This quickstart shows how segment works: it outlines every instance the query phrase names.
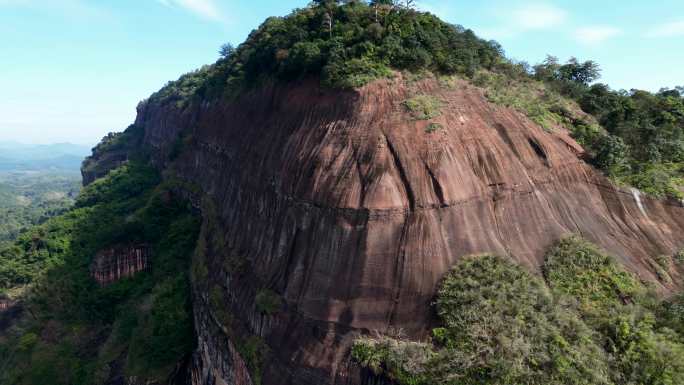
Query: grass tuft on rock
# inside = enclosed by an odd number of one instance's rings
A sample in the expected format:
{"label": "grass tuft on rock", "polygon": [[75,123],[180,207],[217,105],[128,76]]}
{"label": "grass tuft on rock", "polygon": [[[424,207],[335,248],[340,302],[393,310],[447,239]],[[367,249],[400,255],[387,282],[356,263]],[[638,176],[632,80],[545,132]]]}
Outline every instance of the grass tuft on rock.
{"label": "grass tuft on rock", "polygon": [[403,106],[405,107],[406,111],[410,113],[413,118],[417,120],[427,120],[435,118],[442,114],[441,109],[443,106],[443,102],[436,97],[431,95],[421,94],[422,95],[417,95],[403,102]]}

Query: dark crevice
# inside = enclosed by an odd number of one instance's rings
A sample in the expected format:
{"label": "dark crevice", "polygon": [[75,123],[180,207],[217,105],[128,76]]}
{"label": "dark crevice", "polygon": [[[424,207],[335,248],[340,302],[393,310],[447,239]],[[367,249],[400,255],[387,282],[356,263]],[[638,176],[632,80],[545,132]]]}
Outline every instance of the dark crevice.
{"label": "dark crevice", "polygon": [[520,158],[520,154],[518,153],[517,149],[512,140],[508,132],[504,126],[500,123],[495,123],[494,126],[499,135],[502,139],[511,149],[516,156],[516,157]]}
{"label": "dark crevice", "polygon": [[445,199],[443,190],[441,185],[436,177],[433,172],[427,164],[425,164],[427,172],[431,179],[433,189],[439,201],[441,206],[444,207],[447,205]]}
{"label": "dark crevice", "polygon": [[295,254],[299,236],[300,234],[300,229],[296,228],[288,253],[286,257],[286,264],[283,270],[283,293],[285,293],[287,289],[287,286],[290,281],[290,276],[293,272],[295,268]]}
{"label": "dark crevice", "polygon": [[410,185],[409,180],[399,158],[397,153],[395,149],[389,140],[386,135],[384,135],[386,142],[396,168],[399,173],[400,177],[405,188],[408,200],[410,210],[413,211],[415,207],[415,196],[413,191]]}
{"label": "dark crevice", "polygon": [[528,138],[528,141],[535,153],[547,166],[549,165],[547,156],[544,150],[541,146],[536,140],[532,138]]}
{"label": "dark crevice", "polygon": [[413,213],[408,211],[405,216],[400,239],[397,250],[398,260],[396,265],[395,278],[394,282],[397,283],[394,289],[393,298],[387,326],[390,327],[396,323],[395,319],[398,305],[400,301],[403,288],[405,264],[406,264],[406,246],[410,224]]}
{"label": "dark crevice", "polygon": [[360,162],[359,162],[357,157],[356,156],[354,157],[358,160],[355,161],[357,173],[358,173],[360,186],[359,207],[364,207],[365,200],[366,196],[366,187],[362,171]]}

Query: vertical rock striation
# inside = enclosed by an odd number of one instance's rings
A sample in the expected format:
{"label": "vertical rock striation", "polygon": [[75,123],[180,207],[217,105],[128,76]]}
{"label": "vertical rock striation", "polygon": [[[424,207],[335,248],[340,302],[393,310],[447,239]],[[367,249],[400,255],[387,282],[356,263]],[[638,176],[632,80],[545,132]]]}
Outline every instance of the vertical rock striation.
{"label": "vertical rock striation", "polygon": [[91,275],[100,285],[105,286],[121,279],[134,276],[138,272],[149,270],[151,268],[150,259],[150,248],[146,245],[123,245],[109,248],[98,252],[93,261],[90,269]]}
{"label": "vertical rock striation", "polygon": [[[410,84],[397,79],[376,82],[356,91],[322,90],[316,81],[260,87],[231,102],[204,101],[182,106],[151,102],[141,105],[135,125],[144,129],[144,144],[153,149],[155,163],[169,175],[196,186],[204,199],[214,203],[202,209],[204,217],[217,217],[208,234],[214,244],[197,257],[205,272],[196,284],[194,303],[199,347],[193,360],[193,384],[250,384],[247,357],[240,357],[238,346],[248,336],[256,336],[270,347],[260,375],[264,385],[359,384],[373,382],[349,361],[350,342],[360,333],[399,327],[415,338],[425,335],[431,323],[430,303],[441,276],[464,255],[486,253],[505,255],[535,271],[541,265],[545,249],[564,235],[576,233],[602,246],[642,279],[656,283],[661,291],[672,291],[674,283],[661,283],[649,262],[650,257],[672,253],[684,244],[684,210],[680,203],[652,199],[617,188],[580,158],[584,150],[561,129],[548,133],[516,111],[489,104],[480,90],[465,83],[443,88],[433,78]],[[402,101],[419,94],[428,94],[442,100],[441,116],[429,121],[414,120],[404,109]],[[265,288],[279,295],[283,306],[269,315],[255,305],[256,294]],[[218,316],[208,297],[212,287],[219,287],[230,322]],[[429,133],[425,130],[430,122],[440,123],[442,129]],[[184,137],[182,151],[177,152],[178,137]],[[116,275],[105,269],[104,282]]]}

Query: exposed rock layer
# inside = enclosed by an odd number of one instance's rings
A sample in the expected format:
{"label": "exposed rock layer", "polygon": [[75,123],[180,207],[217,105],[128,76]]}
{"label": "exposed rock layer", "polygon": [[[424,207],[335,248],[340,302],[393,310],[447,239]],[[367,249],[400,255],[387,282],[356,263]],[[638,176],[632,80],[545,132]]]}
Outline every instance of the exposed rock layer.
{"label": "exposed rock layer", "polygon": [[109,171],[118,167],[125,163],[128,159],[128,155],[125,150],[98,152],[94,150],[93,155],[87,158],[82,165],[81,172],[84,185],[88,185],[97,179],[106,175]]}
{"label": "exposed rock layer", "polygon": [[[230,343],[221,343],[226,334],[204,300],[211,285],[220,285],[236,325],[264,338],[272,352],[262,374],[264,385],[359,384],[367,380],[349,360],[348,349],[354,337],[362,332],[400,328],[419,338],[430,325],[430,301],[442,275],[464,255],[483,253],[504,254],[535,271],[541,264],[545,250],[562,236],[575,232],[605,248],[630,270],[666,291],[673,289],[659,283],[649,258],[672,253],[684,243],[684,211],[680,203],[655,200],[618,189],[579,158],[583,150],[561,129],[549,134],[516,111],[489,104],[480,90],[462,83],[447,89],[430,79],[409,85],[400,80],[376,82],[356,92],[325,91],[312,82],[291,86],[264,87],[233,102],[197,103],[180,110],[173,105],[142,104],[135,124],[145,128],[145,143],[153,148],[158,166],[199,187],[216,204],[218,248],[204,255],[210,273],[196,294],[195,307],[200,343],[193,384],[245,384]],[[442,116],[432,120],[443,127],[434,133],[426,133],[427,121],[412,120],[400,103],[422,92],[443,100]],[[280,294],[286,303],[281,311],[273,315],[260,314],[254,305],[255,292],[263,286]],[[248,272],[233,272],[227,262],[236,256],[249,262]],[[180,135],[184,136],[185,149],[172,163],[167,159]]]}
{"label": "exposed rock layer", "polygon": [[4,332],[13,325],[16,320],[19,319],[23,311],[22,304],[10,298],[0,294],[0,333]]}
{"label": "exposed rock layer", "polygon": [[150,258],[150,248],[146,245],[121,245],[100,251],[94,258],[90,268],[91,275],[99,284],[104,286],[112,283],[124,278],[131,277],[139,272],[151,269]]}
{"label": "exposed rock layer", "polygon": [[14,302],[12,300],[5,298],[0,297],[0,312],[3,312],[9,310],[14,304]]}

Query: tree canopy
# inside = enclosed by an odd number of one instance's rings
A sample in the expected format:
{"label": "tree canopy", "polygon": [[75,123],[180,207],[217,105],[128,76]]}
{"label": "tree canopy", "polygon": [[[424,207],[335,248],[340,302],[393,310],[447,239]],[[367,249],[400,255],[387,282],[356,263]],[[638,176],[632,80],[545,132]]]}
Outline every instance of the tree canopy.
{"label": "tree canopy", "polygon": [[[444,22],[432,14],[417,11],[412,8],[412,2],[374,1],[369,4],[362,1],[344,1],[316,0],[308,7],[296,10],[284,17],[270,17],[249,35],[245,42],[234,48],[230,43],[222,46],[219,52],[221,56],[216,63],[170,84],[151,98],[156,99],[179,94],[185,98],[195,96],[203,97],[229,94],[268,79],[292,80],[310,76],[319,77],[325,86],[339,88],[359,87],[375,79],[392,76],[392,70],[429,71],[446,74],[473,74],[480,68],[490,68],[503,59],[501,47],[496,42],[479,39],[471,30]],[[193,81],[190,92],[185,91],[191,77]]]}

